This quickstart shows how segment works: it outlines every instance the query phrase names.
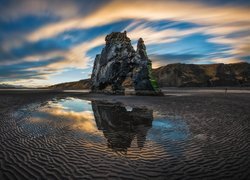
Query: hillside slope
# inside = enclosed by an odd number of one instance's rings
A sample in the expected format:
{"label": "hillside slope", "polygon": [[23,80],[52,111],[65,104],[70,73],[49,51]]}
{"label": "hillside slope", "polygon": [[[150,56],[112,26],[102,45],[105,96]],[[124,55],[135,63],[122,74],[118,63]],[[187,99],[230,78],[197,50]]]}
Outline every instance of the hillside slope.
{"label": "hillside slope", "polygon": [[153,70],[153,74],[161,87],[202,87],[231,86],[250,86],[250,63],[221,64],[198,65],[190,64],[181,64],[171,64]]}
{"label": "hillside slope", "polygon": [[27,87],[22,86],[18,85],[14,85],[4,84],[0,84],[0,89],[27,89]]}
{"label": "hillside slope", "polygon": [[90,89],[91,85],[90,86],[90,82],[91,84],[90,79],[86,79],[82,80],[73,82],[71,82],[64,83],[53,85],[46,88],[53,89],[57,89],[72,90],[86,89]]}

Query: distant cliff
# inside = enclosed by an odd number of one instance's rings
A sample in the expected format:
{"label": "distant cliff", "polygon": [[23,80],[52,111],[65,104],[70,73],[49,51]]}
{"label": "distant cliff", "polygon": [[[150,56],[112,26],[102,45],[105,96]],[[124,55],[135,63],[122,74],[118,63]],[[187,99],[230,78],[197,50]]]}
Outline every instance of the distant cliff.
{"label": "distant cliff", "polygon": [[181,64],[171,64],[153,70],[153,74],[157,80],[160,87],[208,87],[229,86],[250,86],[250,63],[221,64],[198,65],[190,64]]}

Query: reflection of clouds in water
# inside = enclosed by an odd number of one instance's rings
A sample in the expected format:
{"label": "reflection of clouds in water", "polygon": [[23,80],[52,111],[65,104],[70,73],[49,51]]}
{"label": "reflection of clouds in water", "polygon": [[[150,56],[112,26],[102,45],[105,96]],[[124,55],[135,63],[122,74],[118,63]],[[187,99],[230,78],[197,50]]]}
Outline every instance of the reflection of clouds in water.
{"label": "reflection of clouds in water", "polygon": [[36,111],[32,112],[30,118],[22,126],[32,134],[35,134],[35,130],[39,135],[44,135],[48,134],[48,132],[52,133],[63,127],[67,127],[67,129],[75,130],[80,131],[86,134],[86,133],[99,134],[95,123],[91,105],[91,102],[79,99],[71,98],[66,98],[68,99],[49,101],[43,106],[38,108]]}
{"label": "reflection of clouds in water", "polygon": [[[173,141],[182,141],[187,140],[187,139],[189,135],[189,131],[187,123],[182,119],[182,117],[176,115],[167,117],[163,115],[159,112],[158,111],[154,111],[153,115],[154,115],[153,127],[155,127],[152,129],[157,131],[156,136],[157,135],[161,136],[154,139],[156,140],[159,138],[167,139]],[[154,138],[154,136],[150,137],[153,138]]]}
{"label": "reflection of clouds in water", "polygon": [[176,118],[171,119],[165,118],[166,119],[158,118],[154,119],[153,124],[153,128],[149,131],[148,136],[148,140],[149,140],[161,145],[165,142],[166,146],[163,146],[167,152],[174,156],[178,157],[182,156],[185,148],[185,144],[189,137],[189,131],[188,126],[184,120],[174,117]]}
{"label": "reflection of clouds in water", "polygon": [[158,131],[161,138],[172,140],[172,141],[185,140],[188,138],[188,129],[187,125],[183,120],[177,119],[171,120],[173,119],[156,119],[153,121],[153,125],[154,129]]}
{"label": "reflection of clouds in water", "polygon": [[129,106],[125,106],[126,110],[126,111],[130,112],[134,109],[133,108]]}
{"label": "reflection of clouds in water", "polygon": [[58,104],[62,106],[64,109],[68,109],[75,112],[90,111],[92,111],[91,102],[91,101],[84,100],[73,98],[67,98],[67,99],[59,101]]}
{"label": "reflection of clouds in water", "polygon": [[82,130],[86,133],[90,133],[98,131],[97,130],[94,120],[93,112],[92,111],[91,102],[89,101],[73,98],[66,98],[68,99],[61,100],[55,103],[56,102],[49,102],[50,107],[53,107],[45,110],[45,112],[49,114],[50,115],[60,118],[70,120],[72,121],[71,128],[75,129]]}
{"label": "reflection of clouds in water", "polygon": [[43,123],[47,121],[47,119],[40,117],[33,117],[29,119],[28,122],[33,123]]}
{"label": "reflection of clouds in water", "polygon": [[140,154],[141,158],[147,158],[158,159],[158,156],[153,156],[152,152],[159,152],[163,155],[182,156],[188,136],[188,126],[180,117],[176,116],[173,118],[167,118],[158,112],[154,112],[145,108],[134,108],[115,103],[95,102],[86,101],[81,99],[67,98],[68,99],[55,100],[49,101],[33,111],[31,111],[30,117],[22,125],[26,132],[33,138],[43,136],[54,135],[60,137],[68,135],[85,140],[85,146],[94,147],[98,146],[97,150],[102,148],[104,152],[107,147],[118,151],[122,150],[132,156]]}
{"label": "reflection of clouds in water", "polygon": [[93,112],[90,111],[76,112],[69,110],[71,111],[67,111],[64,109],[58,108],[54,108],[52,109],[48,109],[47,113],[51,115],[70,120],[74,121],[73,122],[71,127],[76,129],[80,129],[84,131],[85,132],[90,132],[88,133],[94,132],[97,130],[95,124],[94,119]]}

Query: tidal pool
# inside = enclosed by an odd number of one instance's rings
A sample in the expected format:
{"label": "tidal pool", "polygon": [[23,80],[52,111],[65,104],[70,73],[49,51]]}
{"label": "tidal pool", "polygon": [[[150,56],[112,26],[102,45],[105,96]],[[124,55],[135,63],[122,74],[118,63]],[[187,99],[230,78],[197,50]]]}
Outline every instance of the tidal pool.
{"label": "tidal pool", "polygon": [[[172,119],[167,118],[160,115],[159,112],[155,113],[153,111],[146,108],[134,108],[118,103],[114,103],[98,101],[91,101],[75,98],[67,98],[65,99],[51,100],[32,110],[27,117],[26,121],[22,123],[21,127],[33,138],[51,136],[56,135],[59,131],[64,136],[69,135],[79,139],[85,139],[89,144],[94,143],[100,143],[99,146],[105,150],[109,149],[117,153],[125,155],[130,151],[136,150],[141,158],[144,155],[140,152],[143,148],[148,149],[155,146],[166,154],[171,153],[176,148],[174,144],[183,143],[188,139],[189,133],[187,124],[179,117]],[[155,154],[152,151],[152,156]]]}
{"label": "tidal pool", "polygon": [[162,116],[160,112],[144,108],[126,106],[120,103],[113,103],[101,101],[89,101],[82,99],[69,97],[62,99],[55,98],[42,103],[34,103],[21,108],[14,114],[14,118],[17,119],[16,124],[18,130],[16,151],[21,153],[19,159],[25,158],[22,166],[28,169],[32,167],[34,172],[41,176],[59,179],[67,177],[76,179],[111,178],[121,178],[144,179],[150,177],[165,177],[166,170],[173,163],[175,163],[185,155],[185,147],[189,137],[189,131],[188,126],[181,117],[170,118]]}

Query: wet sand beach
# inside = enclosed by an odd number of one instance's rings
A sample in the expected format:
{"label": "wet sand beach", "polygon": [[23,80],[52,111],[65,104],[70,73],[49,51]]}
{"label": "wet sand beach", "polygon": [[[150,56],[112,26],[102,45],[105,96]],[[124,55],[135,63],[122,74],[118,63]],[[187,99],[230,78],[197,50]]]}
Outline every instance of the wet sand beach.
{"label": "wet sand beach", "polygon": [[235,91],[225,93],[222,89],[214,92],[208,91],[190,91],[177,92],[173,90],[167,90],[164,97],[136,96],[115,96],[75,92],[0,92],[0,179],[247,179],[250,175],[249,169],[250,159],[249,139],[250,135],[250,93],[246,90],[241,92]]}

